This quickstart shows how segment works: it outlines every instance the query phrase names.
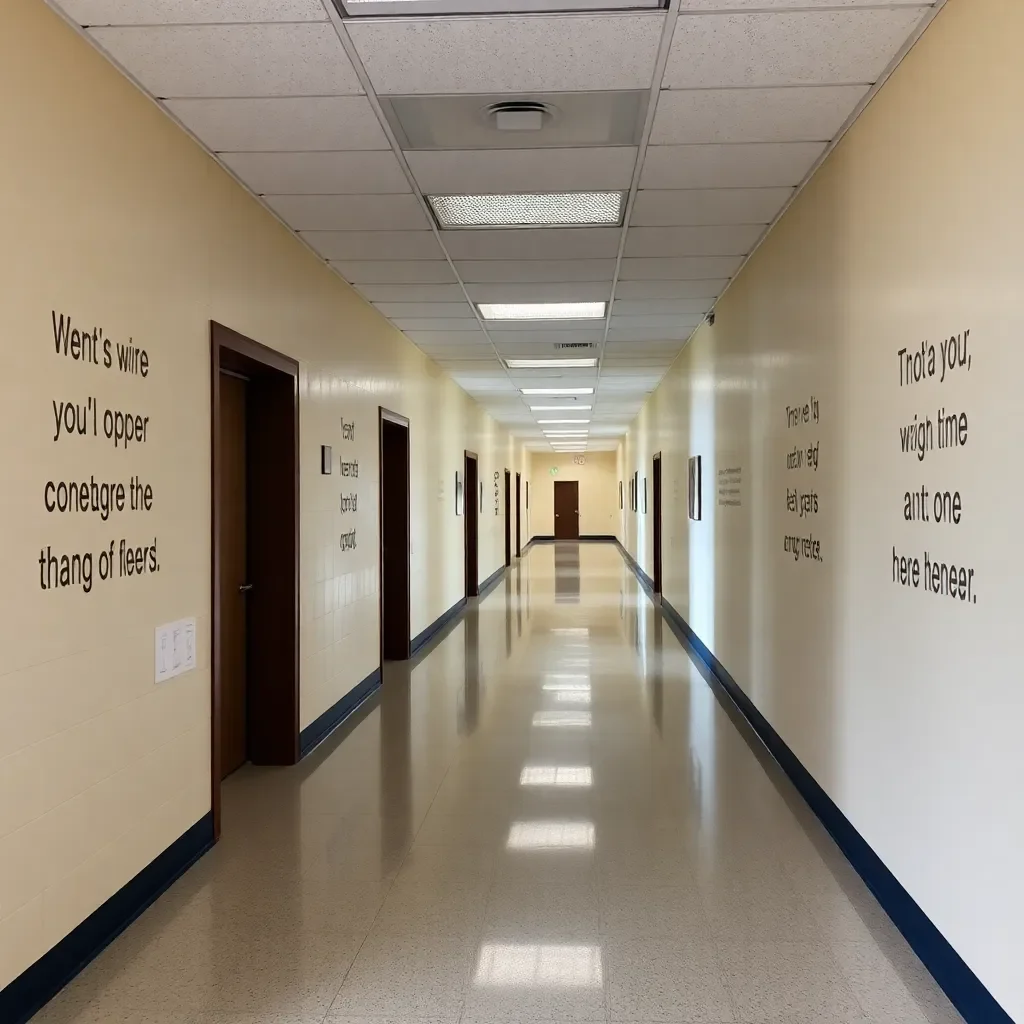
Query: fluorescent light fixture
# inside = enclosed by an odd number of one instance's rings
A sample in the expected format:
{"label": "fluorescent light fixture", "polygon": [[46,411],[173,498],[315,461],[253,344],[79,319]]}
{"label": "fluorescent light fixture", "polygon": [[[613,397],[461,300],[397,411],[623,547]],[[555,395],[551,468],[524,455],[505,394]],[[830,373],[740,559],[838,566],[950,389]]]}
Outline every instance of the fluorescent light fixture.
{"label": "fluorescent light fixture", "polygon": [[557,703],[564,704],[569,704],[590,705],[591,701],[591,695],[589,691],[585,692],[562,691],[555,693],[554,698]]}
{"label": "fluorescent light fixture", "polygon": [[551,820],[514,822],[511,827],[505,849],[517,850],[593,849],[595,845],[595,825],[588,821],[573,821]]}
{"label": "fluorescent light fixture", "polygon": [[603,984],[601,947],[593,945],[493,943],[487,942],[481,944],[472,983],[478,987],[553,988],[600,988]]}
{"label": "fluorescent light fixture", "polygon": [[541,728],[589,729],[591,725],[591,713],[587,711],[565,710],[543,710],[535,713],[533,717],[532,726]]}
{"label": "fluorescent light fixture", "polygon": [[592,784],[592,769],[588,766],[563,766],[527,765],[522,769],[519,786],[528,787],[589,788]]}
{"label": "fluorescent light fixture", "polygon": [[590,423],[590,419],[541,419],[536,422],[541,425],[553,425],[560,424],[564,425],[569,424],[585,425]]}
{"label": "fluorescent light fixture", "polygon": [[429,195],[427,199],[441,228],[502,228],[589,226],[621,224],[625,194],[620,191],[604,192],[528,193],[480,195]]}
{"label": "fluorescent light fixture", "polygon": [[544,430],[543,432],[546,437],[553,438],[586,438],[590,432],[585,428],[584,430]]}
{"label": "fluorescent light fixture", "polygon": [[534,412],[575,412],[592,411],[592,405],[571,405],[567,406],[563,405],[530,405],[530,410]]}
{"label": "fluorescent light fixture", "polygon": [[532,303],[478,303],[478,308],[483,319],[492,321],[511,320],[515,321],[530,320],[560,320],[603,319],[606,314],[607,302],[554,302]]}
{"label": "fluorescent light fixture", "polygon": [[594,357],[589,358],[542,358],[538,359],[516,358],[509,358],[505,360],[506,366],[511,369],[568,369],[595,368],[598,360]]}
{"label": "fluorescent light fixture", "polygon": [[591,712],[577,711],[562,711],[552,710],[550,711],[539,711],[534,714],[532,721],[533,727],[548,728],[591,728]]}
{"label": "fluorescent light fixture", "polygon": [[595,392],[593,387],[528,387],[520,389],[520,393],[527,396],[534,395],[550,395],[554,396],[563,395],[591,395]]}
{"label": "fluorescent light fixture", "polygon": [[591,684],[587,682],[557,681],[550,681],[543,684],[542,689],[549,692],[580,692],[589,693],[591,690]]}

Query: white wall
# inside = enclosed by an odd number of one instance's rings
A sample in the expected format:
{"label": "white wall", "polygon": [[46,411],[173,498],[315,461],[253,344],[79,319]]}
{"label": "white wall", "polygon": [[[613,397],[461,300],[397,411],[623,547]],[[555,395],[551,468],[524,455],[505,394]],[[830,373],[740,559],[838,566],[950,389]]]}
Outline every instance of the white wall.
{"label": "white wall", "polygon": [[[215,320],[300,361],[300,717],[305,727],[373,671],[378,663],[378,407],[383,406],[410,418],[412,437],[412,631],[418,632],[463,597],[463,519],[455,516],[455,476],[466,448],[479,453],[482,480],[521,463],[522,451],[467,395],[321,263],[112,67],[38,0],[7,0],[0,37],[0,307],[5,315],[0,358],[0,988],[19,975],[210,809],[210,320]],[[40,549],[97,556],[120,537],[140,546],[158,539],[159,573],[99,580],[96,564],[92,587],[41,588]],[[43,502],[46,481],[90,478],[127,482],[136,473],[155,490],[152,510],[98,514],[46,512]],[[53,403],[92,399],[103,409],[131,410],[149,417],[147,441],[125,450],[96,435],[54,437]],[[119,343],[131,338],[149,354],[146,377],[122,374],[100,365],[56,353],[51,321],[52,310]],[[198,623],[198,668],[164,685],[154,686],[154,628],[191,615]],[[504,515],[481,516],[479,576],[484,579],[504,563]],[[320,474],[320,444],[361,464],[357,482]],[[341,513],[340,492],[358,493],[358,512]],[[342,552],[338,535],[355,528],[358,547]],[[357,425],[354,440],[342,438],[342,418]]]}
{"label": "white wall", "polygon": [[541,452],[533,452],[529,454],[531,489],[531,536],[552,536],[554,532],[554,482],[559,481],[579,481],[580,535],[619,535],[618,481],[615,452],[587,452],[582,465],[576,462],[573,455]]}
{"label": "white wall", "polygon": [[[1016,788],[1024,775],[1020,634],[1024,603],[1017,575],[1024,571],[1021,382],[1024,378],[1021,168],[1024,164],[1024,70],[1019,57],[1024,8],[1017,0],[952,0],[718,304],[715,327],[702,326],[630,430],[622,449],[623,472],[649,475],[652,454],[665,456],[665,592],[795,753],[1011,1016],[1024,1020],[1024,884],[1019,865],[1024,843],[1024,806]],[[941,560],[973,572],[969,601],[893,582],[892,548],[902,555]],[[940,408],[969,416],[966,446],[904,455],[898,432],[916,416],[935,421]],[[937,375],[901,386],[899,354],[968,334],[971,363],[943,376],[937,348]],[[905,521],[905,494],[922,488],[961,493],[960,524]],[[698,453],[704,458],[704,520],[686,519],[687,458]],[[649,519],[626,514],[627,544],[648,572],[652,571]],[[717,473],[741,468],[741,506],[717,504]],[[820,540],[820,561],[786,552],[786,536]],[[817,511],[804,516],[787,508],[788,491],[817,496]],[[789,452],[817,448],[818,468],[786,468]],[[787,424],[787,406],[799,410],[800,423]]]}

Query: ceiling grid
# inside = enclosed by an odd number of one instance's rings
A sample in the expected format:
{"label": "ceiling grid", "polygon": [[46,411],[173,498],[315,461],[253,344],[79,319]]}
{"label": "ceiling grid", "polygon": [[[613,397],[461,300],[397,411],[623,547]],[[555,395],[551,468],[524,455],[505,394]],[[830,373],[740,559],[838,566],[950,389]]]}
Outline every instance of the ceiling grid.
{"label": "ceiling grid", "polygon": [[[500,7],[484,0],[87,0],[48,0],[323,259],[528,446],[549,446],[542,421],[561,408],[586,419],[586,448],[612,448],[694,331],[793,198],[939,9],[943,0],[641,0],[502,0]],[[530,389],[578,391],[564,396],[530,396]]]}

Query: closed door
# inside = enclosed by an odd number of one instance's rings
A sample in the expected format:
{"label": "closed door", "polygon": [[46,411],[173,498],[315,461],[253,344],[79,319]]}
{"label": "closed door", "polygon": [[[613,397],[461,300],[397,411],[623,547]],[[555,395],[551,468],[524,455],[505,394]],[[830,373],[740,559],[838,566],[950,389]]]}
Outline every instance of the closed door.
{"label": "closed door", "polygon": [[653,520],[654,592],[660,595],[662,591],[662,471],[661,453],[654,457],[652,478]]}
{"label": "closed door", "polygon": [[222,372],[219,379],[221,419],[218,483],[221,503],[220,532],[221,572],[219,581],[221,617],[220,730],[221,776],[226,777],[247,761],[246,660],[247,517],[246,424],[247,392],[246,381]]}
{"label": "closed door", "polygon": [[554,481],[554,535],[557,540],[578,540],[580,535],[579,530],[579,506],[578,481]]}

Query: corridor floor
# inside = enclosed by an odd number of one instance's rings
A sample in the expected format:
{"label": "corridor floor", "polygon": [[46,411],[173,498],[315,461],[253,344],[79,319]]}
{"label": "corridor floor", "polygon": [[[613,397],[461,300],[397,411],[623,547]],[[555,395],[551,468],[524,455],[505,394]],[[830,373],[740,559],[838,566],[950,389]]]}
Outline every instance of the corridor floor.
{"label": "corridor floor", "polygon": [[243,768],[225,783],[223,840],[34,1020],[74,1024],[530,1024],[536,1022],[815,1024],[942,1024],[961,1020],[778,770],[732,719],[628,572],[614,545],[538,545],[417,664],[387,668],[383,690],[301,765],[291,769]]}

